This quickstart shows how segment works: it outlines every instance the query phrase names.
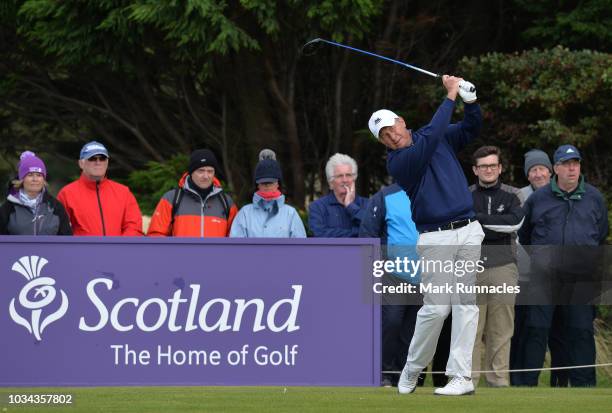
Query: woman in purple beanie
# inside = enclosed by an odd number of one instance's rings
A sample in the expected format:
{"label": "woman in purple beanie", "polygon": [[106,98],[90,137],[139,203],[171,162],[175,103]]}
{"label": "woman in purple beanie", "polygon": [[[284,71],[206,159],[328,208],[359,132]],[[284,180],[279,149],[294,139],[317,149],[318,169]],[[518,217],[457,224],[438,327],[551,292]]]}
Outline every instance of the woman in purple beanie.
{"label": "woman in purple beanie", "polygon": [[32,152],[26,151],[21,154],[18,166],[18,179],[14,180],[9,188],[6,200],[0,208],[0,235],[72,235],[69,219],[62,204],[49,194],[46,187],[46,179],[47,173],[45,163]]}

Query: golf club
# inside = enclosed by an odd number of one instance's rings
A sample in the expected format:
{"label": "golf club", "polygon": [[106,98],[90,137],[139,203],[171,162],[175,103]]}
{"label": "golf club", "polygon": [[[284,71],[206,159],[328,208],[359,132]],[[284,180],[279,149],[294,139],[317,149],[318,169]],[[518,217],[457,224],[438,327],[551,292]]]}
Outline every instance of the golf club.
{"label": "golf club", "polygon": [[[367,55],[391,62],[402,66],[407,68],[412,69],[435,78],[440,78],[441,75],[422,69],[413,65],[370,52],[328,40],[320,38],[316,38],[304,44],[302,48],[302,53],[306,55],[314,54],[313,52],[305,53],[309,48],[312,50],[315,44],[322,42],[334,46],[343,48],[359,53]],[[467,88],[462,88],[470,92],[474,92],[476,88],[472,87]],[[459,87],[462,87],[461,83]]]}

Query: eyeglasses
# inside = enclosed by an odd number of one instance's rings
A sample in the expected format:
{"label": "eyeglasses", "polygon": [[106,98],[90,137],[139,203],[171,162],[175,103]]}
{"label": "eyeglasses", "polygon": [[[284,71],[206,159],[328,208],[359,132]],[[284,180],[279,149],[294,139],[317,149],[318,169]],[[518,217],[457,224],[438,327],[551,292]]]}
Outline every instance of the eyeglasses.
{"label": "eyeglasses", "polygon": [[485,170],[489,169],[493,171],[497,170],[499,168],[499,164],[480,164],[482,165],[477,165],[476,168],[477,168],[481,171],[485,171]]}
{"label": "eyeglasses", "polygon": [[88,158],[87,161],[94,162],[98,161],[99,162],[104,162],[108,160],[108,158],[104,156],[95,156]]}
{"label": "eyeglasses", "polygon": [[332,179],[336,179],[355,178],[356,174],[352,173],[347,173],[343,174],[340,174],[332,176]]}

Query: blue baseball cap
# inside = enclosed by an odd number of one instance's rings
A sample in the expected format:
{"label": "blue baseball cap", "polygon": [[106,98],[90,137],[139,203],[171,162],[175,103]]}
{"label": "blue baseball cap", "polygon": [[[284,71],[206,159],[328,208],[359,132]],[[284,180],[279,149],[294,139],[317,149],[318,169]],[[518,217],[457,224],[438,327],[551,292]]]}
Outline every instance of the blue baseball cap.
{"label": "blue baseball cap", "polygon": [[96,141],[91,141],[83,146],[80,152],[80,160],[88,159],[96,155],[103,155],[109,158],[108,151],[104,145]]}
{"label": "blue baseball cap", "polygon": [[554,162],[555,164],[564,162],[572,159],[576,159],[581,160],[581,156],[579,151],[575,146],[568,144],[562,145],[558,147],[554,154]]}

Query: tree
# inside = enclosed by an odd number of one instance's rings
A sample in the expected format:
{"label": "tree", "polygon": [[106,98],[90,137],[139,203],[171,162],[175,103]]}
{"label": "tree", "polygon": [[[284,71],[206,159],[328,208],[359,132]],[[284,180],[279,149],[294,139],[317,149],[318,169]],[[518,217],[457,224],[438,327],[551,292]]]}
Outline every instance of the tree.
{"label": "tree", "polygon": [[231,2],[196,0],[183,2],[131,1],[76,1],[30,0],[16,3],[2,15],[2,34],[10,39],[10,46],[2,50],[1,70],[5,81],[0,85],[1,107],[14,129],[27,125],[20,145],[29,146],[52,136],[57,152],[73,152],[86,140],[96,136],[109,144],[115,164],[128,172],[140,167],[150,160],[162,162],[177,153],[186,153],[199,146],[212,147],[224,161],[224,174],[230,186],[244,193],[250,192],[250,175],[261,146],[276,146],[283,149],[281,161],[291,179],[289,187],[297,205],[304,204],[304,145],[299,132],[299,103],[296,96],[300,45],[310,38],[312,31],[338,39],[348,36],[359,37],[368,29],[368,18],[380,10],[381,0],[299,1],[280,2],[247,0]]}
{"label": "tree", "polygon": [[[252,175],[258,151],[266,146],[276,150],[285,176],[283,188],[292,203],[300,208],[327,188],[323,165],[337,151],[352,155],[360,165],[359,193],[371,194],[386,180],[385,149],[370,136],[365,124],[373,110],[384,106],[402,113],[411,127],[426,124],[444,91],[438,81],[396,65],[327,46],[311,57],[300,55],[301,45],[315,37],[328,38],[421,66],[439,73],[456,73],[475,81],[486,104],[490,81],[460,57],[474,57],[493,51],[508,53],[526,45],[519,34],[528,29],[534,11],[520,2],[504,0],[470,0],[460,3],[444,0],[426,2],[393,0],[287,1],[254,0],[161,2],[150,0],[65,0],[26,0],[1,3],[0,18],[0,152],[12,163],[21,149],[46,150],[70,163],[72,169],[81,144],[93,138],[105,141],[113,156],[111,176],[124,177],[151,162],[164,165],[177,154],[185,155],[199,146],[214,149],[223,166],[222,177],[241,204],[249,199],[253,188]],[[493,139],[516,139],[526,127],[513,118],[537,126],[528,114],[514,112],[508,123],[496,122]],[[488,123],[511,110],[501,106],[490,109]],[[520,145],[512,147],[512,160],[522,165]],[[541,130],[553,133],[555,125],[542,124]],[[543,63],[533,69],[552,75]],[[602,4],[593,0],[577,5]],[[551,93],[542,87],[533,93]],[[589,62],[578,63],[587,70]]]}
{"label": "tree", "polygon": [[608,52],[612,52],[612,0],[584,0],[580,1],[572,0],[549,0],[543,1],[515,0],[518,6],[528,13],[528,17],[533,20],[532,25],[523,31],[523,36],[529,44],[541,47],[552,47],[559,45],[575,49],[580,49],[584,48]]}
{"label": "tree", "polygon": [[531,148],[541,148],[551,154],[558,145],[565,143],[573,143],[583,150],[585,157],[585,171],[589,180],[602,188],[609,188],[611,175],[609,127],[612,122],[612,113],[608,107],[612,97],[612,54],[588,51],[573,51],[560,47],[547,50],[533,50],[510,54],[491,53],[480,57],[461,60],[461,65],[478,86],[485,121],[479,144],[494,144],[506,149],[512,164],[519,171],[512,180],[522,175],[522,153]]}

